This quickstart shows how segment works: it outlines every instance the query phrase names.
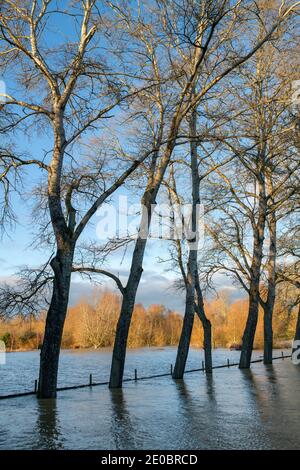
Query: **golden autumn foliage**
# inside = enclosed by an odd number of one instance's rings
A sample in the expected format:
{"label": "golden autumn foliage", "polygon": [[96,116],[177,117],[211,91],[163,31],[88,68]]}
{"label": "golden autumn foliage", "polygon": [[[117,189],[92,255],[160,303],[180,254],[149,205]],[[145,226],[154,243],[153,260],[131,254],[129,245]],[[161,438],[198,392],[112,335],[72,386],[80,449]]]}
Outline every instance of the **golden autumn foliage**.
{"label": "golden autumn foliage", "polygon": [[[96,301],[92,304],[84,300],[69,309],[65,325],[62,346],[66,348],[94,348],[109,347],[113,345],[115,330],[119,314],[121,298],[116,294],[111,292],[104,292],[99,295]],[[182,314],[169,310],[164,305],[154,304],[146,308],[138,303],[135,307],[129,335],[128,346],[131,348],[147,346],[159,346],[178,345],[182,323]],[[216,299],[205,303],[206,313],[212,323],[213,339],[213,347],[228,347],[235,342],[240,344],[246,320],[248,304],[247,299],[230,302],[223,292]],[[6,322],[0,322],[0,339],[4,340],[8,350],[16,350],[39,349],[42,343],[44,327],[44,317],[42,313],[39,318],[25,318],[18,317]],[[275,346],[282,346],[282,342],[292,340],[295,331],[296,315],[295,309],[288,307],[287,299],[280,296],[281,301],[276,304],[274,315],[274,334]],[[192,346],[202,347],[203,341],[203,333],[201,323],[196,316],[192,337]],[[255,342],[255,348],[263,348],[263,316],[260,312]]]}

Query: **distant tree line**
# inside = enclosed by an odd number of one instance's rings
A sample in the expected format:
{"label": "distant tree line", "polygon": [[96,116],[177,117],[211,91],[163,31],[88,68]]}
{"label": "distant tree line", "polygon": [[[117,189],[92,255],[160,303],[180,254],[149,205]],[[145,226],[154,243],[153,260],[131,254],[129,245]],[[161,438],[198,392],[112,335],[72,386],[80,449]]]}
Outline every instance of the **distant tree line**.
{"label": "distant tree line", "polygon": [[[98,349],[113,346],[115,333],[120,307],[120,296],[114,293],[104,292],[96,296],[96,300],[90,302],[83,300],[68,310],[62,341],[62,349],[78,349],[85,348]],[[159,304],[154,304],[146,308],[141,304],[136,304],[134,311],[128,339],[128,348],[174,346],[178,344],[182,328],[183,318],[181,314],[170,310]],[[241,344],[244,327],[247,315],[247,299],[230,302],[225,292],[221,292],[217,299],[205,303],[205,309],[213,327],[213,333],[212,344],[214,348],[221,347],[235,347]],[[0,321],[0,340],[4,341],[7,351],[30,350],[36,350],[42,347],[45,324],[45,314],[31,318],[19,316],[7,321]],[[287,298],[282,297],[275,307],[274,336],[274,347],[290,347],[294,334],[297,318],[297,312],[293,303],[291,293]],[[204,335],[200,320],[197,318],[194,324],[191,339],[191,346],[204,348]],[[263,348],[264,341],[263,322],[263,316],[261,310],[254,346],[257,350]]]}

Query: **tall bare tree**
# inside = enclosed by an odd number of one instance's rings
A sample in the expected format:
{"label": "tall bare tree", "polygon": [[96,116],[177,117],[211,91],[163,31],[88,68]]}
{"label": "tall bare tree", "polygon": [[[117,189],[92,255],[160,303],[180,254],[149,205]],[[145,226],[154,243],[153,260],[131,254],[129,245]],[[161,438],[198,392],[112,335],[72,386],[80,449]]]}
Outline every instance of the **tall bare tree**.
{"label": "tall bare tree", "polygon": [[[277,234],[279,222],[283,223],[295,209],[299,176],[299,162],[297,150],[294,145],[287,146],[287,141],[294,132],[294,121],[290,118],[291,96],[291,83],[295,74],[295,70],[288,74],[279,67],[284,50],[279,51],[281,45],[278,36],[273,45],[265,45],[240,75],[242,79],[242,87],[235,93],[240,111],[239,117],[233,120],[226,132],[228,136],[223,139],[237,159],[228,168],[227,172],[216,171],[220,178],[222,191],[218,187],[219,199],[217,203],[217,221],[214,227],[207,227],[213,241],[212,254],[215,260],[210,264],[211,272],[221,270],[231,274],[247,292],[249,296],[249,312],[243,340],[240,368],[249,367],[250,363],[260,303],[264,311],[264,363],[271,363],[273,346],[272,319],[275,300],[276,284]],[[268,246],[264,246],[264,239],[268,236]],[[214,188],[217,181],[212,181]],[[256,70],[255,76],[252,69]]]}
{"label": "tall bare tree", "polygon": [[[14,128],[26,124],[27,128],[48,129],[52,150],[24,161],[24,165],[35,165],[45,173],[48,182],[43,181],[42,197],[46,198],[46,215],[51,221],[52,232],[51,237],[55,253],[50,259],[52,274],[47,274],[41,283],[41,272],[46,273],[45,269],[40,270],[34,281],[25,282],[26,287],[31,286],[32,290],[21,295],[8,288],[2,291],[2,305],[8,310],[17,310],[23,304],[33,304],[38,291],[46,285],[46,280],[52,282],[51,302],[48,309],[44,339],[41,354],[39,384],[39,398],[56,397],[57,375],[61,340],[68,304],[72,268],[75,250],[79,238],[97,209],[123,184],[126,179],[155,149],[148,149],[141,155],[136,155],[134,149],[129,157],[121,146],[110,148],[108,139],[97,142],[101,147],[89,159],[82,145],[84,136],[91,136],[92,132],[104,130],[103,121],[113,109],[121,116],[123,103],[134,98],[141,89],[147,89],[154,84],[142,71],[144,66],[123,60],[117,47],[119,31],[113,42],[111,25],[115,20],[113,9],[100,13],[98,1],[90,0],[75,2],[66,8],[63,2],[28,0],[24,2],[3,1],[0,16],[1,49],[0,54],[1,65],[6,69],[7,83],[14,83],[19,92],[14,97],[7,91],[4,106],[8,111],[13,109],[15,114]],[[57,27],[65,21],[70,25],[70,41],[63,39]],[[104,58],[102,50],[109,43],[114,44]],[[56,39],[52,40],[54,30]]]}
{"label": "tall bare tree", "polygon": [[[163,150],[157,154],[156,159],[153,163],[153,170],[141,201],[145,209],[140,231],[134,249],[129,277],[124,292],[120,316],[117,327],[111,368],[110,383],[110,388],[121,387],[124,369],[127,339],[136,295],[142,273],[142,268],[147,239],[145,235],[149,228],[151,220],[152,206],[155,202],[178,137],[183,119],[193,111],[210,90],[224,78],[254,55],[266,41],[270,39],[281,23],[293,11],[294,5],[282,4],[272,24],[255,44],[243,44],[243,41],[234,41],[232,35],[234,29],[238,30],[241,24],[243,29],[251,24],[247,22],[255,19],[260,12],[257,4],[253,2],[255,13],[254,18],[246,5],[245,9],[241,2],[233,3],[227,1],[213,2],[206,0],[200,2],[184,1],[177,3],[166,1],[157,2],[159,8],[156,21],[165,37],[165,43],[168,47],[167,56],[171,66],[179,70],[178,90],[173,99],[173,108],[169,118],[169,124],[164,129],[167,143]],[[188,305],[189,311],[194,310],[194,302],[190,301]],[[131,17],[130,12],[126,11],[123,16]],[[139,32],[139,26],[135,24],[134,29]],[[185,346],[188,341],[184,340]]]}
{"label": "tall bare tree", "polygon": [[[203,297],[199,278],[197,258],[197,250],[199,246],[200,226],[199,228],[200,202],[200,196],[199,191],[200,181],[198,156],[196,152],[196,147],[193,142],[191,145],[192,174],[193,188],[192,200],[191,221],[185,221],[185,216],[180,209],[181,217],[180,225],[185,233],[185,222],[190,226],[186,229],[187,235],[182,239],[176,236],[181,235],[174,233],[175,240],[172,243],[174,247],[170,252],[172,263],[172,269],[179,268],[185,291],[186,299],[185,315],[181,333],[173,376],[175,378],[182,378],[185,368],[191,337],[194,320],[194,314],[196,313],[201,321],[204,333],[204,339],[203,344],[205,359],[205,368],[207,373],[212,372],[212,353],[211,324],[205,313]],[[174,173],[174,165],[172,164],[170,170],[170,180],[167,185],[169,195],[170,205],[172,209],[172,226],[174,217],[178,217],[178,209],[184,205],[184,199],[178,195],[176,180]],[[189,244],[187,248],[188,254],[185,253],[185,240]],[[178,287],[182,289],[182,282],[179,282]]]}

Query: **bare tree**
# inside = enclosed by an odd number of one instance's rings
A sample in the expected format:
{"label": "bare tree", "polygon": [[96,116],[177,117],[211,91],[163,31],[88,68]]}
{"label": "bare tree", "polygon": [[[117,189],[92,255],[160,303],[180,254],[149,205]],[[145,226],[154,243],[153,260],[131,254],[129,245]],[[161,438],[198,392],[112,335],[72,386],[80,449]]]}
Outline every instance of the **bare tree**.
{"label": "bare tree", "polygon": [[[52,239],[55,253],[50,262],[52,273],[52,292],[48,311],[40,364],[39,397],[56,397],[57,374],[61,340],[67,310],[73,261],[77,241],[97,209],[112,195],[147,157],[157,149],[149,148],[142,154],[135,155],[134,149],[129,156],[120,146],[117,150],[107,151],[102,139],[103,150],[95,153],[92,166],[79,159],[83,153],[82,140],[85,134],[101,130],[101,124],[113,109],[122,114],[122,103],[129,102],[143,89],[150,89],[154,82],[142,73],[143,65],[127,67],[117,49],[118,35],[109,56],[104,60],[101,51],[102,42],[112,41],[111,25],[114,20],[113,8],[107,16],[99,14],[98,6],[95,0],[76,2],[67,9],[51,1],[28,0],[24,3],[4,1],[0,15],[0,29],[2,42],[0,59],[8,74],[18,77],[18,98],[6,93],[4,107],[15,112],[14,128],[26,125],[28,129],[41,126],[51,132],[52,152],[22,161],[13,158],[13,164],[36,165],[46,174],[47,182],[43,181],[41,196],[46,197],[45,210],[47,217],[51,219]],[[73,39],[69,42],[59,39],[59,49],[47,41],[47,30],[51,31],[64,17],[71,18]],[[23,289],[17,298],[10,289],[2,302],[4,306],[25,304],[33,300],[36,293],[35,287],[29,294]],[[6,303],[11,298],[12,304]]]}
{"label": "bare tree", "polygon": [[[194,321],[194,313],[196,313],[201,321],[204,333],[204,341],[203,345],[205,357],[205,368],[207,373],[212,373],[212,363],[211,324],[205,313],[203,297],[199,278],[197,258],[197,252],[199,241],[199,214],[200,196],[199,192],[200,180],[198,162],[198,157],[194,143],[191,143],[191,150],[193,191],[192,200],[191,223],[187,230],[187,236],[188,250],[187,261],[184,251],[184,239],[176,238],[176,233],[173,243],[175,250],[170,252],[172,263],[172,269],[178,267],[182,278],[186,296],[186,304],[185,313],[173,376],[175,378],[182,378],[185,369]],[[173,209],[173,214],[177,213],[179,208],[184,204],[183,199],[179,197],[176,185],[176,180],[174,174],[174,166],[172,165],[170,171],[170,182],[167,184],[169,195],[170,204]],[[184,214],[181,215],[182,223],[183,233],[185,229]],[[179,288],[182,288],[182,283],[179,283]],[[196,253],[190,253],[193,249]]]}
{"label": "bare tree", "polygon": [[[218,197],[213,191],[217,205],[217,221],[215,225],[208,227],[213,243],[212,255],[214,259],[210,264],[211,273],[221,270],[231,274],[246,291],[249,296],[249,313],[243,339],[240,367],[249,367],[250,363],[260,303],[264,311],[264,363],[271,363],[273,346],[272,319],[275,300],[278,221],[282,222],[295,210],[299,177],[299,162],[296,148],[292,145],[287,146],[287,141],[294,131],[294,122],[290,119],[291,93],[291,83],[294,75],[278,71],[280,42],[273,45],[265,45],[240,75],[243,86],[239,95],[239,88],[235,94],[240,111],[240,115],[226,131],[227,135],[223,140],[237,158],[224,173],[217,169],[221,184],[218,188]],[[264,240],[268,233],[267,252],[264,246]],[[213,188],[217,182],[212,179]],[[256,75],[252,74],[255,67]]]}
{"label": "bare tree", "polygon": [[[169,125],[164,128],[167,143],[162,152],[154,157],[152,168],[141,202],[145,209],[140,231],[134,249],[129,277],[124,292],[120,316],[117,328],[113,354],[110,381],[110,388],[121,387],[124,369],[127,339],[137,290],[142,274],[143,259],[147,240],[145,234],[148,230],[151,222],[152,206],[155,201],[175,146],[176,140],[180,134],[180,128],[184,118],[200,103],[212,88],[239,66],[246,62],[266,41],[270,39],[281,23],[293,10],[294,6],[282,4],[279,11],[271,26],[264,35],[255,44],[248,47],[239,42],[237,52],[231,33],[234,29],[238,29],[241,22],[244,28],[251,14],[248,8],[244,9],[240,1],[234,4],[226,1],[214,2],[206,1],[201,2],[185,1],[178,4],[168,1],[158,2],[160,9],[157,19],[158,24],[162,24],[162,31],[166,36],[165,43],[170,46],[168,50],[168,55],[171,65],[179,69],[178,94],[173,97],[173,109],[169,119]],[[194,310],[194,302],[190,301],[189,306],[189,312]],[[130,17],[128,10],[123,16]],[[201,81],[201,71],[205,80]],[[139,32],[139,28],[135,25],[134,29]],[[255,10],[258,5],[252,3]],[[255,15],[259,15],[259,11],[255,11]],[[191,66],[185,67],[188,62]],[[185,346],[188,341],[184,340]]]}

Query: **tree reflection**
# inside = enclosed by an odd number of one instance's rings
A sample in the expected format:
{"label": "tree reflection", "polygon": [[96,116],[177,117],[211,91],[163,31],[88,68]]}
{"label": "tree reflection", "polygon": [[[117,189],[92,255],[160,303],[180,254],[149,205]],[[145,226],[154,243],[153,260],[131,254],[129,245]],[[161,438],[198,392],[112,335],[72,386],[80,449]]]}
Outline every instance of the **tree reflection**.
{"label": "tree reflection", "polygon": [[63,438],[61,433],[57,409],[56,399],[49,399],[45,400],[38,400],[37,409],[37,422],[36,426],[38,439],[37,446],[38,449],[58,449],[63,448]]}
{"label": "tree reflection", "polygon": [[134,436],[137,434],[132,424],[126,401],[124,397],[123,389],[111,389],[111,396],[112,412],[111,429],[112,437],[115,443],[116,449],[126,449],[133,450],[136,448],[136,444]]}

